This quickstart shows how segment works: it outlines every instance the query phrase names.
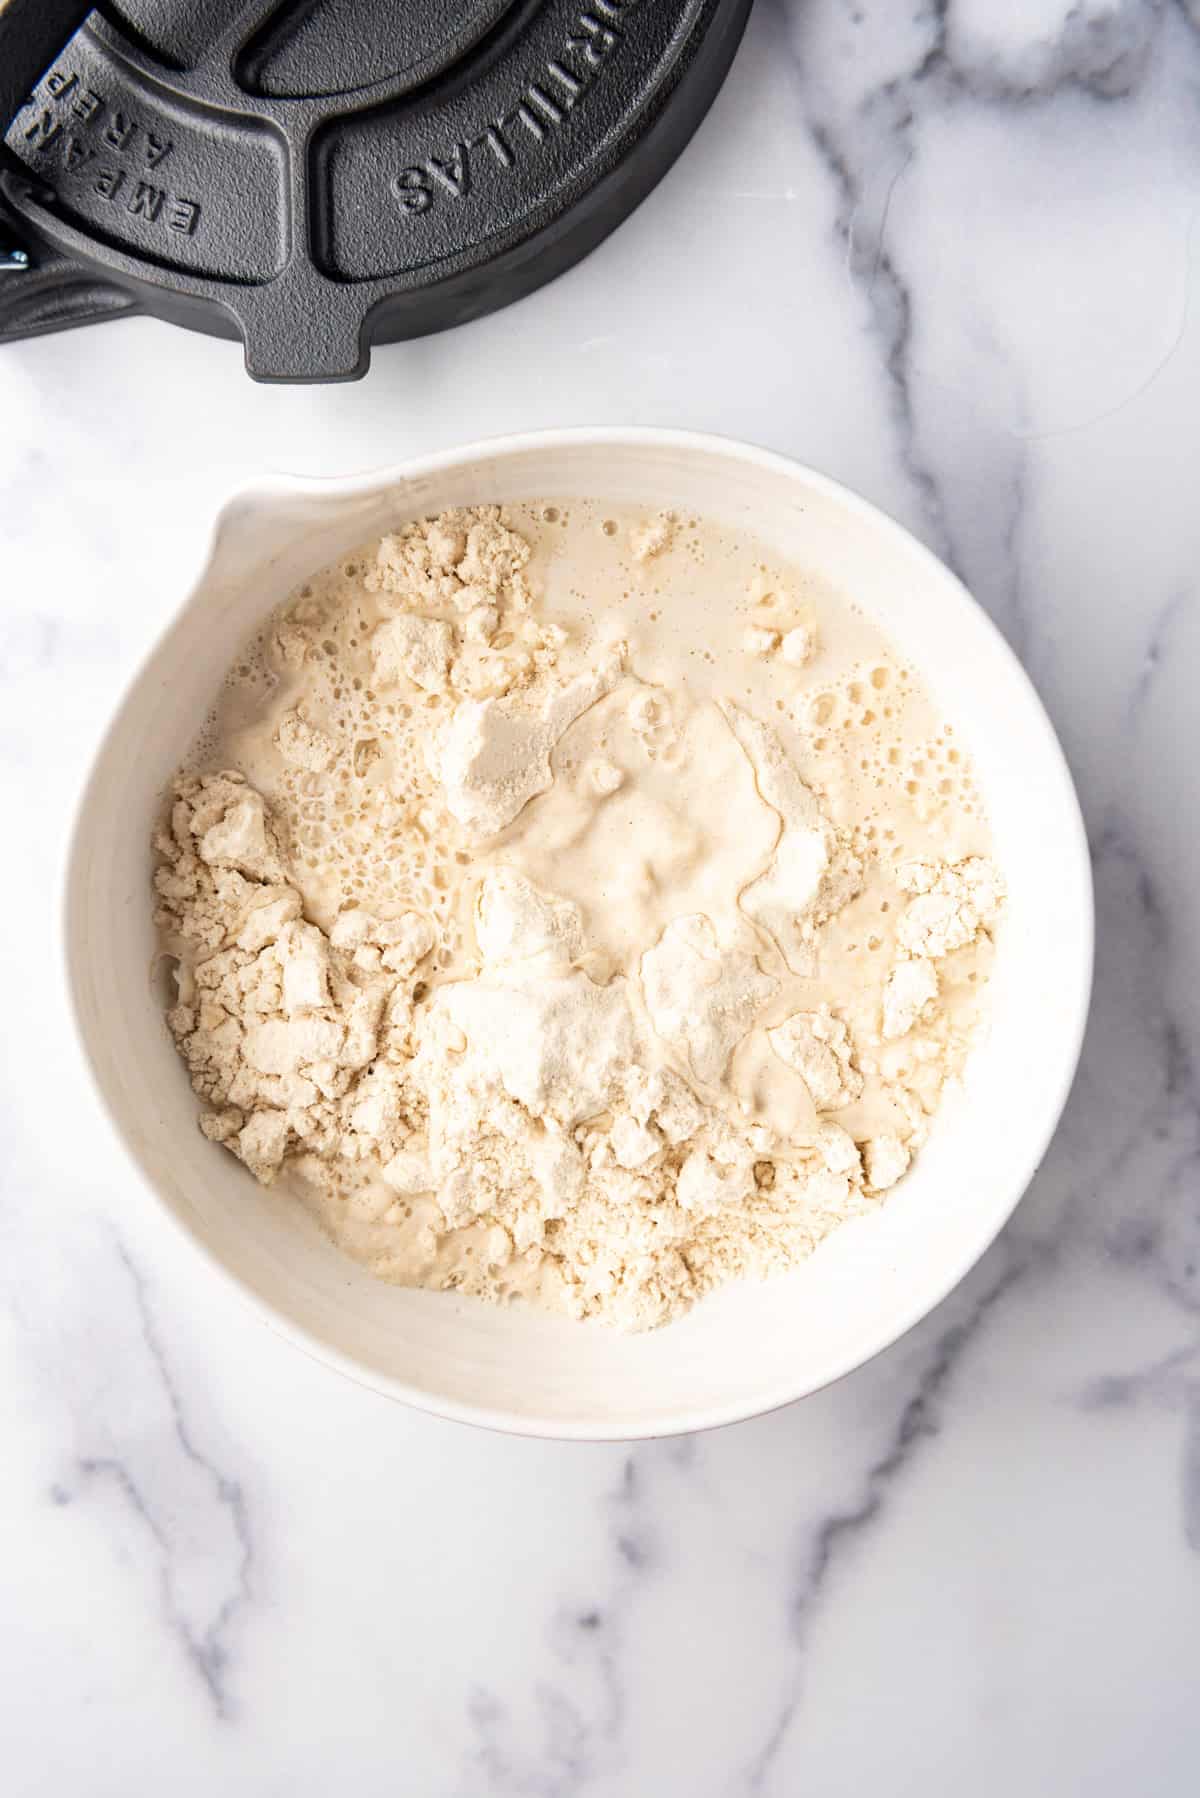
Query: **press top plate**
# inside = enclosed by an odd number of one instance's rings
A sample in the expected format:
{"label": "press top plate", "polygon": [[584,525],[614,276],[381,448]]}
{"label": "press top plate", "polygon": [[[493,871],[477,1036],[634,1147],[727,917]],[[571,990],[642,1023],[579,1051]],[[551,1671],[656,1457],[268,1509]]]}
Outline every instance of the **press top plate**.
{"label": "press top plate", "polygon": [[260,380],[350,379],[366,370],[370,344],[439,330],[508,303],[568,267],[618,224],[659,179],[702,118],[729,66],[750,0],[460,0],[408,0],[274,0],[123,0],[92,16],[52,63],[5,134],[12,156],[0,183],[12,230],[26,235],[32,268],[0,280],[0,334],[12,337],[135,308],[245,343],[248,370]]}

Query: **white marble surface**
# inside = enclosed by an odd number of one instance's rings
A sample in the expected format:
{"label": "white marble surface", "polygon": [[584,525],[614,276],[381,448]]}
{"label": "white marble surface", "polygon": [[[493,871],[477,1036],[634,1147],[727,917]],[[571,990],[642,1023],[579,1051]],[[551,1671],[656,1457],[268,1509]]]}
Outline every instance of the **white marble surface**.
{"label": "white marble surface", "polygon": [[[518,308],[449,336],[380,352],[368,381],[345,389],[253,389],[230,346],[135,321],[0,352],[0,766],[5,810],[0,1258],[0,1788],[18,1794],[400,1794],[431,1798],[717,1798],[884,1793],[1182,1798],[1196,1789],[1200,1728],[1195,1682],[1200,1606],[1200,853],[1197,727],[1200,414],[1200,7],[1192,0],[760,0],[730,83],[690,151],[639,214],[582,267]],[[92,745],[230,483],[268,468],[342,472],[473,436],[551,423],[633,420],[726,430],[794,453],[865,491],[948,555],[1021,653],[1053,714],[1078,777],[1094,849],[1100,910],[1098,990],[1082,1072],[1059,1138],[1013,1224],[958,1295],[891,1352],[829,1392],[777,1415],[702,1438],[630,1449],[512,1442],[406,1413],[309,1363],[250,1319],[150,1211],[113,1148],[76,1071],[59,985],[55,883],[69,814]]]}

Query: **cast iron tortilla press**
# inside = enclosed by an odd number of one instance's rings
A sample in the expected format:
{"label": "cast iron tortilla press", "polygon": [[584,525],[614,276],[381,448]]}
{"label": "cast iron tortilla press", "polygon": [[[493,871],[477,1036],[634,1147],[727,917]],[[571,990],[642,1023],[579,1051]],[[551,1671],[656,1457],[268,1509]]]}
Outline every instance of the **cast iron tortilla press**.
{"label": "cast iron tortilla press", "polygon": [[717,93],[743,31],[751,0],[210,0],[114,0],[93,9],[65,0],[0,0],[0,128],[7,126],[0,180],[0,342],[139,312],[243,343],[248,373],[262,381],[352,380],[367,370],[371,345],[438,331],[509,304],[569,268],[611,232],[649,192],[682,149]]}

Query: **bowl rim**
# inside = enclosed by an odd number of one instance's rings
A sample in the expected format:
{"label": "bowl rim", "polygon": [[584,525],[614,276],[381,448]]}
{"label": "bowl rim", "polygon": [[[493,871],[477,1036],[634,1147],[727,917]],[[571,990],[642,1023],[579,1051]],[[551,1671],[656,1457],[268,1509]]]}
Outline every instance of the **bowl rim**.
{"label": "bowl rim", "polygon": [[[1094,963],[1095,906],[1090,852],[1077,792],[1062,745],[1031,677],[995,623],[955,572],[891,514],[835,479],[784,453],[721,433],[612,424],[554,428],[488,437],[348,475],[276,474],[232,485],[213,515],[197,570],[132,670],[88,758],[71,813],[58,885],[61,965],[75,1041],[95,1102],[139,1187],[174,1230],[269,1329],[314,1361],[368,1390],[430,1415],[514,1436],[587,1442],[634,1441],[698,1432],[768,1414],[835,1384],[889,1348],[939,1306],[975,1266],[1005,1227],[1036,1174],[1061,1118],[1077,1071],[1090,1009]],[[619,447],[672,450],[694,455],[732,458],[818,492],[900,545],[972,610],[992,649],[1030,701],[1041,739],[1032,745],[1039,769],[1059,787],[1064,813],[1063,863],[1078,890],[1078,928],[1063,963],[1061,1053],[1043,1125],[1029,1141],[1022,1174],[1004,1211],[985,1218],[949,1271],[890,1316],[859,1351],[819,1377],[762,1393],[761,1402],[692,1403],[651,1425],[630,1410],[598,1425],[450,1398],[368,1366],[285,1314],[202,1236],[191,1220],[167,1203],[133,1151],[99,1076],[82,1016],[74,962],[72,920],[80,889],[81,834],[93,786],[111,740],[146,671],[207,578],[227,517],[246,508],[299,497],[353,496],[454,470],[484,460],[500,461],[532,452]]]}

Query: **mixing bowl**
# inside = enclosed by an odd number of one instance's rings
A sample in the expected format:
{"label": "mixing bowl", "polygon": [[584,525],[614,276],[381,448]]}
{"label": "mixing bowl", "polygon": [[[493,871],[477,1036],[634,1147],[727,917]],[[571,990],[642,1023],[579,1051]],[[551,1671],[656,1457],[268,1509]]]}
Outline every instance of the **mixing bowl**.
{"label": "mixing bowl", "polygon": [[[219,515],[206,565],[132,685],[100,747],[82,801],[67,874],[66,951],[76,1019],[100,1094],[143,1184],[210,1263],[232,1279],[263,1318],[313,1354],[382,1392],[447,1416],[520,1432],[578,1438],[619,1438],[693,1430],[745,1417],[813,1392],[888,1345],[947,1294],[997,1234],[1028,1184],[1055,1126],[1075,1068],[1087,1009],[1092,957],[1092,901],[1088,852],[1070,776],[1048,719],[1019,663],[955,577],[901,527],[841,486],[777,455],[719,439],[652,430],[603,429],[542,433],[446,452],[363,478],[275,483],[235,497]],[[535,1312],[383,1285],[332,1247],[297,1203],[258,1186],[238,1162],[199,1133],[196,1100],[165,1026],[152,916],[150,835],[164,789],[241,645],[269,610],[306,576],[391,526],[454,505],[528,500],[552,494],[684,509],[753,530],[779,555],[815,572],[865,609],[916,667],[974,763],[1009,895],[995,963],[988,1031],[909,1175],[877,1210],[838,1229],[800,1270],[771,1282],[727,1288],[665,1330],[629,1337]]]}

